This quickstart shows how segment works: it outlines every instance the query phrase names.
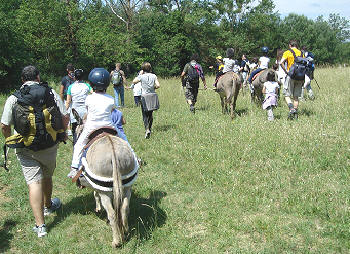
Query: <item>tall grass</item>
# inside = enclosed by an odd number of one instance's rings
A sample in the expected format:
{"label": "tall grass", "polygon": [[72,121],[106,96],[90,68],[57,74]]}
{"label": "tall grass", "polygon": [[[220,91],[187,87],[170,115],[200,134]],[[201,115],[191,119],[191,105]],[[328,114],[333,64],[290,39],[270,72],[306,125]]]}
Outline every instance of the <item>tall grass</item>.
{"label": "tall grass", "polygon": [[[315,76],[320,86],[319,90],[314,82],[313,88],[317,97],[315,101],[301,101],[299,121],[287,121],[287,108],[282,100],[275,111],[276,121],[267,122],[266,113],[261,108],[251,104],[248,96],[240,94],[237,103],[238,116],[232,122],[229,116],[222,114],[218,95],[209,89],[199,91],[196,115],[190,112],[178,79],[160,79],[161,87],[158,91],[161,107],[154,115],[154,124],[151,139],[145,140],[140,108],[133,107],[132,91],[126,93],[126,107],[122,109],[127,122],[125,131],[134,150],[147,164],[142,167],[137,181],[133,188],[129,219],[130,238],[118,253],[350,253],[349,171],[350,161],[349,138],[350,91],[349,84],[350,68],[327,68],[317,70]],[[61,198],[63,206],[56,214],[46,219],[49,232],[47,239],[39,239],[31,231],[34,222],[28,200],[27,188],[13,150],[10,154],[10,173],[0,170],[0,252],[15,253],[113,253],[111,246],[112,237],[105,213],[95,215],[92,191],[88,189],[78,190],[66,177],[69,169],[72,151],[72,144],[60,145],[54,179],[54,195]],[[1,97],[2,105],[6,98]],[[210,77],[208,85],[214,80]]]}

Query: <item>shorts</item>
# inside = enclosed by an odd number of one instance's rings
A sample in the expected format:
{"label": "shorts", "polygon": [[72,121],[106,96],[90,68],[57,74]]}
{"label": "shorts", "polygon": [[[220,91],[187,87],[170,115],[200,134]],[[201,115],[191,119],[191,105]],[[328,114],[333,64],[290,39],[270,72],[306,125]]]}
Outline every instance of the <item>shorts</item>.
{"label": "shorts", "polygon": [[57,151],[58,145],[53,145],[55,146],[39,151],[34,151],[24,148],[16,149],[16,154],[19,161],[21,165],[23,174],[26,181],[28,185],[41,180],[45,178],[51,178],[54,172],[56,165],[56,161]]}
{"label": "shorts", "polygon": [[304,80],[294,80],[287,76],[285,82],[284,91],[283,91],[285,96],[287,97],[291,97],[296,98],[300,97],[302,93],[302,88],[304,84]]}
{"label": "shorts", "polygon": [[185,96],[186,100],[191,100],[194,104],[197,100],[197,98],[198,92],[199,84],[189,84],[189,82],[186,82],[185,92]]}

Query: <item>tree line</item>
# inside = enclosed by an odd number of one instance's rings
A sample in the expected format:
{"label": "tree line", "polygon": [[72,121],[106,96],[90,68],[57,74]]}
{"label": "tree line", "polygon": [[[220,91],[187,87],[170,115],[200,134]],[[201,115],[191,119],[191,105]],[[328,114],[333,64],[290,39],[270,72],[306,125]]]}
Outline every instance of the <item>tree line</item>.
{"label": "tree line", "polygon": [[2,88],[17,86],[20,82],[19,78],[21,69],[28,64],[36,64],[45,78],[63,76],[67,63],[73,63],[76,67],[88,70],[96,66],[102,66],[111,70],[116,61],[121,62],[127,75],[132,75],[138,70],[142,62],[147,61],[151,63],[156,74],[165,77],[178,75],[193,52],[199,53],[204,68],[214,63],[216,55],[223,55],[227,47],[234,47],[237,60],[245,53],[249,58],[259,56],[261,46],[270,47],[270,56],[275,57],[277,49],[286,49],[289,39],[297,39],[301,45],[306,45],[314,54],[318,64],[332,64],[349,62],[350,56],[350,21],[336,14],[331,14],[327,19],[322,16],[312,20],[303,15],[291,14],[285,17],[275,12],[273,0],[261,0],[257,2],[250,0],[97,0],[6,0],[0,2],[0,80]]}

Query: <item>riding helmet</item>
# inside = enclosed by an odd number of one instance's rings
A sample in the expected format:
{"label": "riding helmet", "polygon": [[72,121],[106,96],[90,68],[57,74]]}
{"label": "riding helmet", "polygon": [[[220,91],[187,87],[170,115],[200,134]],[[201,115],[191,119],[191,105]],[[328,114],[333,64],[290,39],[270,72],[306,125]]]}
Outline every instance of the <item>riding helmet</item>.
{"label": "riding helmet", "polygon": [[103,90],[107,88],[110,82],[110,77],[109,73],[106,69],[102,68],[94,68],[89,74],[88,79],[91,82],[91,86],[95,89],[99,90]]}
{"label": "riding helmet", "polygon": [[261,48],[261,51],[264,53],[268,53],[269,49],[269,48],[265,46]]}

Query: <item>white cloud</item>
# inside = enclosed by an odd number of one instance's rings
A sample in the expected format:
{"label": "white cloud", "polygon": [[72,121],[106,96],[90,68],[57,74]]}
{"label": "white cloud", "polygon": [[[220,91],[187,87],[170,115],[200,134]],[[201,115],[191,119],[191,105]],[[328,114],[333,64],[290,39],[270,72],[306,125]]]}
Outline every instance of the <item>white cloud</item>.
{"label": "white cloud", "polygon": [[337,13],[341,16],[346,18],[350,21],[350,7],[349,0],[331,0],[333,1],[325,0],[321,0],[317,1],[313,0],[312,1],[304,0],[295,0],[291,1],[287,0],[274,0],[275,6],[275,10],[279,12],[282,16],[286,16],[290,13],[295,13],[306,16],[309,18],[314,19],[318,16],[323,15],[327,19],[330,13]]}

